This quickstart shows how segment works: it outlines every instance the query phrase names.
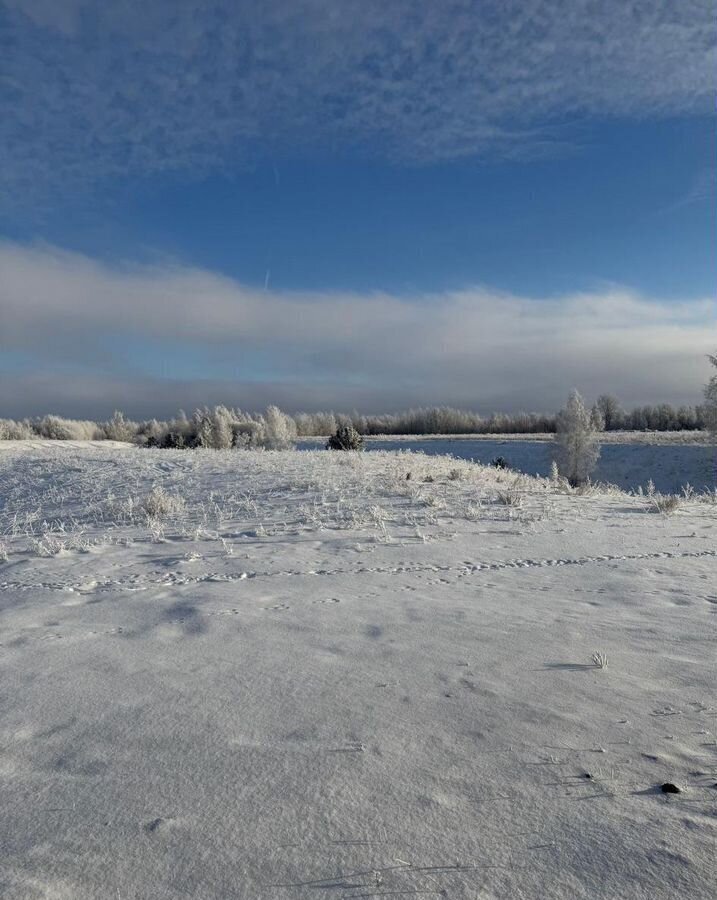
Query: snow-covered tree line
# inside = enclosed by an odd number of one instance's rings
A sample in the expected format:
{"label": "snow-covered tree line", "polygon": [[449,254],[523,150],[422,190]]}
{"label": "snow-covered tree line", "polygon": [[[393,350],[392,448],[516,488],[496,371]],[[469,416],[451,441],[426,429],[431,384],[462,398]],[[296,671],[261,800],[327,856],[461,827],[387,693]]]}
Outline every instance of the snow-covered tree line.
{"label": "snow-covered tree line", "polygon": [[105,422],[80,421],[49,415],[35,420],[27,419],[19,422],[0,418],[0,440],[22,440],[36,438],[63,440],[112,440],[136,443],[140,446],[174,448],[206,447],[216,449],[242,448],[251,449],[284,449],[292,446],[297,435],[296,424],[293,418],[283,413],[275,406],[271,406],[262,414],[248,414],[237,409],[218,406],[196,410],[190,418],[182,412],[169,421],[148,420],[141,422],[129,420],[120,412],[115,412],[111,419]]}
{"label": "snow-covered tree line", "polygon": [[[223,406],[196,410],[190,417],[182,413],[170,420],[131,421],[118,411],[106,422],[69,419],[54,415],[19,421],[0,419],[0,440],[24,440],[38,437],[61,440],[118,440],[153,446],[256,447],[270,448],[290,445],[296,437],[315,436],[325,437],[335,433],[338,427],[350,425],[361,435],[400,434],[465,434],[554,433],[560,430],[559,414],[531,413],[494,413],[485,417],[475,412],[446,407],[417,408],[396,414],[368,415],[358,413],[306,412],[290,416],[271,406],[261,415]],[[668,431],[712,428],[717,431],[717,376],[713,376],[705,391],[705,404],[675,407],[668,404],[641,406],[626,412],[615,397],[602,394],[588,412],[595,430]]]}

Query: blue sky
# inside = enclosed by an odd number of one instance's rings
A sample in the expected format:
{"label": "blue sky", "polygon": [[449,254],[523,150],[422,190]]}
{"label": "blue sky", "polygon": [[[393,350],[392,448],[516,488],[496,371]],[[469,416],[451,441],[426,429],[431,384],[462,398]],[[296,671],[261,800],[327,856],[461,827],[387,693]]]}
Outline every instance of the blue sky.
{"label": "blue sky", "polygon": [[275,400],[294,410],[329,406],[379,411],[430,402],[491,409],[554,409],[574,385],[589,397],[610,389],[628,402],[697,402],[709,368],[703,355],[717,344],[714,302],[716,11],[711,3],[577,2],[333,2],[198,2],[100,4],[86,0],[0,0],[0,48],[4,63],[0,135],[0,416],[55,412],[97,416],[119,406],[136,415],[164,414],[179,406],[222,401],[250,409]]}

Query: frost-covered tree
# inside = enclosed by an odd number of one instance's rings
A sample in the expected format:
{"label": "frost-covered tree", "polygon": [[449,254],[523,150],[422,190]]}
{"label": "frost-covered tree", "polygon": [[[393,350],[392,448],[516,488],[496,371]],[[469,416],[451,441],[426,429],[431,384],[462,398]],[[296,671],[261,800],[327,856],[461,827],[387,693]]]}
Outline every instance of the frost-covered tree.
{"label": "frost-covered tree", "polygon": [[203,448],[214,448],[214,430],[210,412],[206,408],[203,410],[196,410],[193,416],[193,428],[195,437],[193,443],[197,446]]}
{"label": "frost-covered tree", "polygon": [[288,449],[293,446],[296,436],[296,425],[291,417],[283,413],[275,406],[269,406],[264,416],[264,427],[265,435],[263,445],[265,449],[278,450]]}
{"label": "frost-covered tree", "polygon": [[[703,407],[706,427],[717,437],[717,374],[711,377],[704,390],[705,402]],[[717,356],[708,356],[713,366],[717,367]]]}
{"label": "frost-covered tree", "polygon": [[134,440],[138,427],[137,423],[127,420],[121,411],[115,411],[111,419],[103,425],[104,434],[108,440],[126,442],[130,442]]}
{"label": "frost-covered tree", "polygon": [[600,450],[596,435],[596,430],[582,398],[576,389],[570,395],[566,407],[558,413],[556,424],[556,435],[554,449],[554,457],[560,474],[568,479],[572,486],[580,485],[587,481],[599,457]]}
{"label": "frost-covered tree", "polygon": [[217,449],[227,449],[232,446],[233,434],[232,430],[233,420],[232,412],[225,407],[220,405],[215,407],[212,412],[213,446]]}
{"label": "frost-covered tree", "polygon": [[590,414],[590,419],[592,424],[596,431],[605,431],[605,421],[604,416],[599,406],[596,403],[592,408]]}
{"label": "frost-covered tree", "polygon": [[597,398],[596,406],[601,413],[604,421],[604,430],[608,431],[620,428],[623,422],[624,413],[617,398],[611,395],[604,394]]}

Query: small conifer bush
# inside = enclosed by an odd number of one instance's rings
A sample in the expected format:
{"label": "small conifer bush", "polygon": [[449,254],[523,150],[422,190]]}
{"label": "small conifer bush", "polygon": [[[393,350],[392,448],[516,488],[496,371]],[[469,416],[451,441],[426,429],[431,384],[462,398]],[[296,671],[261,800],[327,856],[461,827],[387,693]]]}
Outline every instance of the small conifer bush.
{"label": "small conifer bush", "polygon": [[350,424],[344,425],[339,425],[334,435],[332,435],[329,439],[325,449],[351,451],[359,451],[364,449],[364,441],[362,435]]}

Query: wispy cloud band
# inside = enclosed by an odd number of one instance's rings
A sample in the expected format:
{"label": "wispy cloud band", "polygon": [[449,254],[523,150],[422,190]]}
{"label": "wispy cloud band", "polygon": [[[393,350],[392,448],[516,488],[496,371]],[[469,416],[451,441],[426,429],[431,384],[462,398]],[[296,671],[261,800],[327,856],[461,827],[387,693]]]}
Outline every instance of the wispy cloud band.
{"label": "wispy cloud band", "polygon": [[482,409],[555,409],[573,385],[590,395],[612,390],[627,402],[698,402],[708,366],[704,355],[714,351],[717,340],[713,300],[696,298],[665,304],[620,287],[550,298],[520,297],[480,287],[439,294],[403,297],[383,293],[361,294],[260,292],[211,272],[179,266],[109,267],[85,257],[47,246],[0,245],[1,349],[6,356],[0,393],[0,416],[46,410],[53,402],[66,413],[101,415],[120,393],[127,411],[148,410],[154,397],[156,413],[193,402],[227,402],[252,407],[274,400],[291,408],[359,406],[369,412],[425,403],[447,403]]}

